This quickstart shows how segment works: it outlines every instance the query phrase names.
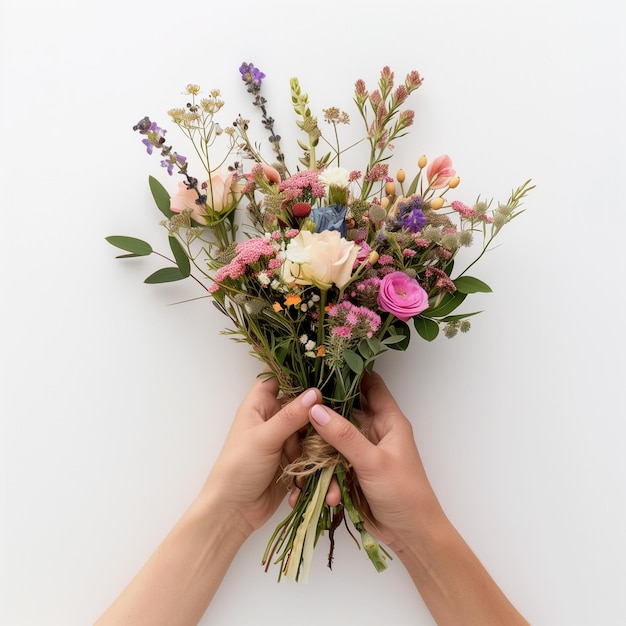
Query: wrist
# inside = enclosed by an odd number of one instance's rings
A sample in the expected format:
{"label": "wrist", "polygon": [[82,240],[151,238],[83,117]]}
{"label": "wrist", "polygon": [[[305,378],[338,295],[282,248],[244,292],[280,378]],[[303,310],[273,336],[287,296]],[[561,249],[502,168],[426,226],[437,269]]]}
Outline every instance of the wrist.
{"label": "wrist", "polygon": [[212,481],[208,482],[189,508],[186,515],[195,520],[195,523],[213,528],[214,533],[223,534],[234,544],[240,547],[252,533],[254,529],[240,510],[227,497],[227,490],[221,488]]}

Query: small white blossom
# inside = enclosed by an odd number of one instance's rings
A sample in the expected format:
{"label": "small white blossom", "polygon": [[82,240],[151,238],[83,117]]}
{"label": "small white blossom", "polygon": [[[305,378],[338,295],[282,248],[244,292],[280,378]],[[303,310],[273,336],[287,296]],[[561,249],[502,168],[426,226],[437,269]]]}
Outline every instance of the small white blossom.
{"label": "small white blossom", "polygon": [[320,182],[327,185],[334,185],[340,187],[347,187],[349,183],[349,177],[350,173],[347,169],[340,167],[333,166],[325,169],[319,175]]}

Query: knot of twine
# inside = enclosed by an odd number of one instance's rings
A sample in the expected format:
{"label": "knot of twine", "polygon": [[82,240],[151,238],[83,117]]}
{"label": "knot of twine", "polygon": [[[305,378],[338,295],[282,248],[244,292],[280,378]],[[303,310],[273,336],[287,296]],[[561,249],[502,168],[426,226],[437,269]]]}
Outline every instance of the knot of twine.
{"label": "knot of twine", "polygon": [[300,456],[283,468],[281,479],[287,486],[292,486],[295,481],[300,484],[299,480],[327,467],[335,467],[341,464],[348,468],[349,464],[345,457],[341,454],[332,446],[326,442],[316,433],[310,433],[302,439],[301,444],[302,450]]}

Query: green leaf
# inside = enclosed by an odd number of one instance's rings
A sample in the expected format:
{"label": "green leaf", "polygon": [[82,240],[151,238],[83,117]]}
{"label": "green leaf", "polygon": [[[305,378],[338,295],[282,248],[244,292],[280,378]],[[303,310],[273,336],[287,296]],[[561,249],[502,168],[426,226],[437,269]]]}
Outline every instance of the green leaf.
{"label": "green leaf", "polygon": [[465,294],[475,293],[479,292],[486,293],[492,292],[492,289],[484,282],[474,277],[468,276],[462,276],[453,281],[458,291]]}
{"label": "green leaf", "polygon": [[468,317],[470,317],[478,314],[482,312],[483,311],[478,311],[469,313],[462,314],[452,315],[444,317],[441,321],[446,322],[450,322],[459,321]]}
{"label": "green leaf", "polygon": [[416,330],[420,336],[427,341],[432,341],[439,335],[439,325],[434,320],[419,316],[414,319],[414,325]]}
{"label": "green leaf", "polygon": [[174,214],[170,208],[170,195],[160,182],[151,175],[149,178],[149,184],[153,197],[158,208],[167,218],[171,218]]}
{"label": "green leaf", "polygon": [[387,330],[388,336],[384,339],[382,343],[389,346],[390,348],[395,350],[404,351],[408,348],[411,337],[410,327],[404,322],[397,320]]}
{"label": "green leaf", "polygon": [[352,371],[358,375],[362,373],[364,364],[362,358],[357,354],[353,351],[349,350],[345,350],[342,354],[344,360],[348,366]]}
{"label": "green leaf", "polygon": [[144,283],[154,284],[177,281],[187,278],[180,271],[178,267],[169,267],[158,270],[145,279]]}
{"label": "green leaf", "polygon": [[455,294],[446,293],[436,307],[429,308],[422,313],[423,316],[429,318],[438,318],[449,314],[459,306],[463,302],[467,295],[456,290]]}
{"label": "green leaf", "polygon": [[188,277],[190,274],[190,264],[189,257],[180,243],[174,236],[168,236],[169,244],[176,261],[179,270],[184,277]]}
{"label": "green leaf", "polygon": [[153,252],[152,247],[146,242],[136,238],[124,236],[109,236],[105,238],[107,242],[114,246],[131,253],[131,255],[125,255],[128,256],[147,256]]}

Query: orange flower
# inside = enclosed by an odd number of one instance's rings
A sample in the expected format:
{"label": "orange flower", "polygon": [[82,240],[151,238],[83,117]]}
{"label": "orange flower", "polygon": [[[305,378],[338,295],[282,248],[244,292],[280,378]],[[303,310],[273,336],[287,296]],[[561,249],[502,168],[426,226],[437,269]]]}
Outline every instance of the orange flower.
{"label": "orange flower", "polygon": [[301,297],[295,294],[291,294],[285,298],[285,305],[288,306],[296,306],[301,303]]}
{"label": "orange flower", "polygon": [[317,356],[322,357],[325,355],[325,347],[324,345],[320,345],[317,350]]}
{"label": "orange flower", "polygon": [[279,312],[283,310],[283,307],[277,302],[276,302],[273,304],[273,308],[275,312]]}

